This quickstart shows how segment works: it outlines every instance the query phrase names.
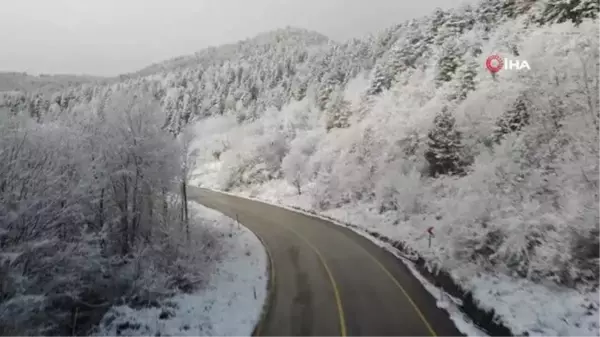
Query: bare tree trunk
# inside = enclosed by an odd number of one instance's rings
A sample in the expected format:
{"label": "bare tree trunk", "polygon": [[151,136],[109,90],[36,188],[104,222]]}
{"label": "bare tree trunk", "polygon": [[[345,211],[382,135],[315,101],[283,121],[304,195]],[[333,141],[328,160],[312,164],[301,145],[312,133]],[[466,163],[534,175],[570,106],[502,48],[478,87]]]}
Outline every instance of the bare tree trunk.
{"label": "bare tree trunk", "polygon": [[120,234],[121,246],[121,254],[124,255],[128,254],[130,250],[129,243],[129,191],[127,179],[126,177],[122,177],[121,181],[122,185],[121,191],[119,191],[118,186],[115,186],[115,195],[118,207],[120,211],[120,219],[119,223],[120,227],[118,230]]}
{"label": "bare tree trunk", "polygon": [[168,204],[167,195],[167,191],[165,187],[163,187],[162,190],[163,209],[163,220],[166,224],[167,221],[168,213]]}
{"label": "bare tree trunk", "polygon": [[147,226],[142,229],[144,237],[147,242],[150,242],[153,227],[150,227],[158,224],[154,218],[154,195],[152,187],[150,186],[148,182],[144,182],[144,190],[148,218],[146,220],[151,226]]}
{"label": "bare tree trunk", "polygon": [[100,199],[96,218],[97,226],[99,230],[103,228],[102,227],[104,223],[104,200],[105,188],[102,188],[101,191],[100,195]]}
{"label": "bare tree trunk", "polygon": [[186,233],[186,237],[189,244],[190,238],[189,218],[188,207],[187,190],[187,186],[185,178],[184,178],[181,184],[182,202],[182,220],[185,227]]}
{"label": "bare tree trunk", "polygon": [[134,156],[134,162],[136,166],[136,174],[134,182],[132,198],[132,216],[130,228],[131,228],[130,235],[130,245],[134,246],[139,233],[139,226],[141,219],[141,213],[143,209],[142,200],[144,195],[140,196],[143,192],[140,191],[140,181],[142,177],[141,171],[139,167],[137,157]]}

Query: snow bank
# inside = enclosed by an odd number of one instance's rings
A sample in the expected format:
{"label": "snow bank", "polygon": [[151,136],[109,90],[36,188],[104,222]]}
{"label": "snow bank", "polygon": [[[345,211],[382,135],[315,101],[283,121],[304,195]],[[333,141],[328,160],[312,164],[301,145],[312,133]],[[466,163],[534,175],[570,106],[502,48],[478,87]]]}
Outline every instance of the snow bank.
{"label": "snow bank", "polygon": [[195,229],[200,230],[209,228],[221,234],[218,242],[224,253],[206,287],[192,294],[180,294],[165,301],[158,307],[134,309],[128,306],[113,307],[103,318],[97,335],[174,336],[206,336],[210,335],[233,336],[250,336],[260,317],[266,297],[268,277],[267,270],[268,262],[265,250],[258,238],[249,230],[220,213],[195,203],[190,203],[191,211],[200,214],[202,219]]}

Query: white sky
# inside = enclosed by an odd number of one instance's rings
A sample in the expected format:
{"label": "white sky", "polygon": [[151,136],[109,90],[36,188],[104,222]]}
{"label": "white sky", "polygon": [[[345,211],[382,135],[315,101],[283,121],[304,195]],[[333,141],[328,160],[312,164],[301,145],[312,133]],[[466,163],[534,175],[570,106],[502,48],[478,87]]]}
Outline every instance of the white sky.
{"label": "white sky", "polygon": [[155,62],[186,54],[190,54],[207,46],[233,42],[273,29],[292,26],[314,30],[339,40],[374,32],[411,18],[427,14],[436,7],[456,6],[466,0],[107,0],[0,0],[0,71],[25,71],[31,73],[83,73],[108,76],[137,70]]}

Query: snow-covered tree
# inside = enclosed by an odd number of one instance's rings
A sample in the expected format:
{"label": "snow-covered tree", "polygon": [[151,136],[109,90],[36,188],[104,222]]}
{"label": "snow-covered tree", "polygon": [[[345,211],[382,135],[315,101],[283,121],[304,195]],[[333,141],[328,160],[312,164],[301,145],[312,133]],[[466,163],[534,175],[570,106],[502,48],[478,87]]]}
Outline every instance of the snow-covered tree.
{"label": "snow-covered tree", "polygon": [[347,128],[350,124],[351,108],[351,104],[343,97],[343,93],[338,89],[332,93],[330,100],[327,105],[325,110],[326,118],[326,128],[328,131],[333,128]]}
{"label": "snow-covered tree", "polygon": [[370,87],[367,92],[368,95],[377,95],[386,90],[390,88],[392,81],[392,75],[381,65],[376,65],[373,71],[372,82]]}
{"label": "snow-covered tree", "polygon": [[583,19],[597,19],[600,11],[600,2],[596,0],[580,0],[577,6],[573,10],[573,12],[577,13],[579,17],[575,23],[577,24],[581,23]]}
{"label": "snow-covered tree", "polygon": [[529,123],[530,118],[527,105],[528,103],[524,96],[520,96],[514,104],[514,106],[509,109],[497,120],[494,132],[494,137],[498,142],[504,135],[521,130],[525,126]]}
{"label": "snow-covered tree", "polygon": [[284,175],[287,181],[295,187],[299,195],[302,194],[302,186],[309,182],[310,175],[309,166],[310,158],[315,152],[318,139],[318,134],[309,132],[299,135],[290,145],[291,150],[285,157],[282,162],[282,167]]}
{"label": "snow-covered tree", "polygon": [[[84,333],[97,322],[95,305],[81,306],[81,303],[101,303],[103,307],[135,301],[149,293],[167,293],[173,290],[173,280],[187,280],[190,269],[189,262],[178,242],[185,234],[176,227],[179,204],[167,195],[177,177],[181,174],[178,146],[171,135],[162,130],[163,117],[161,109],[149,98],[132,91],[109,96],[102,115],[92,110],[76,109],[68,115],[55,102],[56,112],[40,120],[31,120],[26,113],[14,116],[4,115],[0,108],[0,141],[3,145],[0,151],[0,261],[0,295],[4,300],[0,305],[0,325],[3,332],[35,334],[46,333],[53,334]],[[73,325],[72,313],[78,311],[78,325]],[[19,258],[5,260],[6,252]],[[34,304],[26,299],[33,297],[37,299]],[[30,310],[33,304],[41,310]],[[55,302],[60,297],[60,306]]]}
{"label": "snow-covered tree", "polygon": [[462,144],[461,139],[461,133],[455,128],[455,119],[446,107],[440,113],[436,115],[432,129],[428,132],[428,149],[425,153],[425,157],[429,164],[429,168],[430,176],[435,177],[441,174],[460,174],[464,172],[464,163],[461,157]]}
{"label": "snow-covered tree", "polygon": [[457,88],[456,87],[457,93],[456,95],[459,100],[465,100],[468,94],[476,89],[476,84],[475,82],[477,74],[477,64],[472,60],[465,62],[459,66],[456,72]]}
{"label": "snow-covered tree", "polygon": [[600,2],[597,0],[549,0],[546,4],[546,6],[539,23],[562,23],[568,21],[570,21],[576,24],[580,24],[585,19],[596,19],[600,10]]}
{"label": "snow-covered tree", "polygon": [[462,60],[458,54],[456,48],[453,43],[448,43],[444,49],[444,54],[438,61],[438,66],[436,81],[441,84],[444,82],[448,82],[452,80],[458,67],[462,64]]}

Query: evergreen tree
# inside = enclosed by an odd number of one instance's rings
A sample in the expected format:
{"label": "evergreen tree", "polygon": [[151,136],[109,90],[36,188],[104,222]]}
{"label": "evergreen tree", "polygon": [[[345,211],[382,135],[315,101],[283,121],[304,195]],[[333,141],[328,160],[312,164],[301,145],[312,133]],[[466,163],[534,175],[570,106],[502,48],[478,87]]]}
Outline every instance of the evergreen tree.
{"label": "evergreen tree", "polygon": [[465,165],[461,158],[460,154],[463,147],[461,141],[461,133],[455,127],[455,119],[446,107],[434,119],[434,125],[428,134],[428,149],[425,153],[425,158],[429,164],[429,172],[430,176],[435,177],[442,174],[463,174]]}
{"label": "evergreen tree", "polygon": [[475,84],[475,78],[477,74],[476,70],[478,65],[472,60],[458,68],[457,72],[457,76],[459,83],[457,90],[456,98],[462,101],[467,97],[468,93],[476,89]]}
{"label": "evergreen tree", "polygon": [[465,31],[473,26],[475,22],[471,7],[467,6],[458,11],[456,10],[451,11],[445,18],[442,24],[437,29],[434,39],[434,43],[437,45],[443,45],[443,43],[449,39],[454,39]]}
{"label": "evergreen tree", "polygon": [[507,134],[521,130],[524,126],[529,124],[529,115],[527,107],[527,103],[524,97],[520,96],[516,101],[512,108],[506,111],[496,123],[494,131],[494,140],[498,142]]}
{"label": "evergreen tree", "polygon": [[600,5],[599,0],[551,0],[547,3],[538,24],[559,23],[570,21],[577,25],[581,23],[583,19],[590,18],[594,19],[598,17],[598,13],[600,9]]}
{"label": "evergreen tree", "polygon": [[305,81],[301,80],[297,80],[292,82],[291,93],[293,99],[300,101],[306,97],[307,88],[307,84]]}
{"label": "evergreen tree", "polygon": [[513,19],[528,12],[532,8],[534,4],[537,0],[505,0],[501,7],[501,17],[511,19]]}
{"label": "evergreen tree", "polygon": [[517,13],[517,7],[516,0],[506,0],[502,6],[502,16],[513,19],[516,17]]}
{"label": "evergreen tree", "polygon": [[578,24],[584,19],[596,19],[600,10],[600,0],[580,0],[578,5],[572,10],[578,14],[578,19],[580,19],[575,22]]}
{"label": "evergreen tree", "polygon": [[338,67],[335,67],[323,75],[322,83],[319,87],[317,99],[317,102],[320,109],[324,110],[330,100],[330,97],[337,87],[343,84],[345,80],[344,75]]}
{"label": "evergreen tree", "polygon": [[483,24],[485,31],[490,31],[495,23],[502,17],[502,9],[504,5],[504,0],[483,0],[479,5],[476,11],[476,22],[479,22]]}
{"label": "evergreen tree", "polygon": [[412,61],[410,56],[409,49],[405,47],[405,43],[399,43],[397,42],[390,51],[390,54],[388,58],[386,67],[390,77],[393,78],[399,73],[405,70],[408,66],[412,65]]}
{"label": "evergreen tree", "polygon": [[446,12],[439,8],[435,8],[434,12],[429,18],[429,28],[427,36],[427,43],[432,43],[435,38],[436,38],[438,31],[445,21],[446,19]]}
{"label": "evergreen tree", "polygon": [[182,120],[184,125],[188,123],[197,113],[197,104],[198,106],[197,98],[192,89],[188,89],[184,95],[183,100],[182,116]]}
{"label": "evergreen tree", "polygon": [[332,93],[330,102],[327,104],[326,111],[326,127],[327,131],[333,128],[345,128],[350,127],[349,120],[351,113],[351,109],[350,102],[344,99],[342,91],[339,88]]}
{"label": "evergreen tree", "polygon": [[385,70],[382,74],[376,74],[379,78],[378,86],[384,88],[389,89],[396,81],[397,76],[410,68],[414,68],[417,60],[428,50],[429,46],[427,45],[425,37],[422,31],[419,22],[412,20],[406,27],[405,35],[392,46],[384,66]]}
{"label": "evergreen tree", "polygon": [[461,63],[461,59],[458,55],[454,46],[451,45],[447,47],[445,55],[440,58],[437,65],[438,69],[438,73],[436,77],[436,81],[439,86],[444,82],[448,82],[452,80],[454,74]]}
{"label": "evergreen tree", "polygon": [[389,72],[381,65],[376,65],[373,74],[373,78],[370,86],[367,92],[368,95],[373,96],[379,94],[385,90],[389,89],[392,83],[392,78]]}
{"label": "evergreen tree", "polygon": [[167,115],[165,125],[164,127],[170,132],[175,135],[179,134],[182,124],[182,116],[183,100],[182,91],[178,88],[170,88],[165,98],[164,106],[163,110]]}

